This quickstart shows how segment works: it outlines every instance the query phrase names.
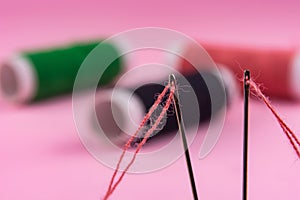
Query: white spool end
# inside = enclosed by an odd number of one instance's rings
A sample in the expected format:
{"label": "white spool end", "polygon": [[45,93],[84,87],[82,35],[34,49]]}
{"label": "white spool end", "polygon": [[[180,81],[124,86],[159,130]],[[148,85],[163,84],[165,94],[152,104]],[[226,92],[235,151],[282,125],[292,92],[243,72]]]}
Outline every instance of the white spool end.
{"label": "white spool end", "polygon": [[98,123],[104,134],[108,140],[117,145],[124,145],[128,140],[135,132],[139,126],[145,114],[145,107],[139,98],[134,95],[131,91],[124,89],[116,89],[112,90],[107,90],[97,93],[96,100],[96,106],[95,106]]}
{"label": "white spool end", "polygon": [[4,64],[0,66],[0,90],[3,97],[8,100],[14,102],[20,102],[22,103],[30,101],[33,97],[35,93],[36,89],[36,76],[33,68],[31,63],[27,59],[20,55],[16,55],[13,57]]}
{"label": "white spool end", "polygon": [[[217,64],[219,72],[220,77],[221,75],[220,80],[224,82],[223,83],[225,88],[227,97],[227,101],[229,104],[233,102],[238,98],[239,94],[239,90],[236,79],[233,73],[228,68],[228,67],[222,64]],[[217,72],[216,75],[218,75]]]}
{"label": "white spool end", "polygon": [[223,81],[224,81],[224,85],[226,90],[227,100],[229,103],[234,102],[237,98],[238,100],[239,94],[239,90],[237,82],[235,77],[232,71],[230,71],[228,67],[222,64],[217,64],[221,73]]}
{"label": "white spool end", "polygon": [[293,97],[298,100],[300,99],[300,51],[299,51],[295,54],[294,59],[291,64],[292,64],[290,72],[290,81],[291,91],[293,95],[294,93]]}
{"label": "white spool end", "polygon": [[176,43],[172,43],[169,48],[170,50],[165,58],[165,61],[167,65],[172,67],[178,70],[181,70],[179,69],[180,65],[180,62],[182,58],[181,59],[178,55],[184,56],[185,52],[186,51],[188,47],[187,42],[181,41],[177,41]]}

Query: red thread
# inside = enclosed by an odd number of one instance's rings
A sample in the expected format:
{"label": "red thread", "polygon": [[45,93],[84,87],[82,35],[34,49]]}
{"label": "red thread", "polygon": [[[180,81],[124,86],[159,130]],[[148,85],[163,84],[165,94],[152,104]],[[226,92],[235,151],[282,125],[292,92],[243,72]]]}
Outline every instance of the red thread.
{"label": "red thread", "polygon": [[158,97],[157,99],[153,105],[150,109],[149,111],[143,119],[141,123],[136,131],[133,135],[124,146],[123,149],[123,151],[118,162],[116,169],[114,173],[110,182],[109,187],[107,192],[111,190],[112,185],[118,170],[119,170],[120,164],[124,157],[125,153],[130,146],[130,145],[141,129],[150,117],[159,104],[169,88],[169,85],[167,85],[162,92]]}
{"label": "red thread", "polygon": [[[217,66],[221,68],[225,67],[230,70],[238,77],[242,77],[244,69],[241,70],[241,66],[246,66],[251,72],[251,76],[256,78],[257,82],[263,82],[265,87],[269,89],[264,93],[273,97],[288,99],[299,99],[290,85],[291,74],[291,70],[293,70],[293,66],[291,64],[298,54],[296,49],[290,48],[292,49],[261,48],[257,48],[233,46],[223,44],[204,43],[199,41],[202,46],[207,52],[215,63],[221,63]],[[207,57],[206,53],[199,51],[199,47],[193,43],[188,44],[184,44],[183,58],[178,60],[178,70],[183,74],[197,73],[197,70],[202,70],[206,67],[212,65]],[[280,78],[281,84],[277,84],[277,82]],[[188,61],[193,61],[194,66]]]}
{"label": "red thread", "polygon": [[276,118],[280,125],[283,131],[287,137],[292,146],[296,153],[299,158],[300,158],[300,142],[296,135],[287,125],[283,120],[278,114],[275,110],[273,106],[271,104],[269,100],[262,92],[255,82],[251,81],[253,80],[249,80],[248,79],[247,84],[249,84],[255,93],[259,98],[263,100],[263,101],[267,106]]}
{"label": "red thread", "polygon": [[164,89],[162,93],[160,94],[155,102],[152,106],[149,111],[145,116],[138,128],[134,134],[128,141],[124,146],[123,151],[117,164],[117,166],[114,172],[112,177],[107,191],[105,196],[102,200],[107,200],[122,180],[124,176],[134,162],[138,153],[147,140],[156,129],[159,124],[163,118],[170,106],[172,102],[172,99],[174,94],[175,86],[173,85],[171,86],[170,93],[166,102],[166,104],[155,122],[151,128],[147,131],[143,139],[138,145],[134,154],[132,158],[127,166],[120,176],[118,180],[113,184],[121,163],[123,159],[126,152],[130,146],[130,145],[141,129],[145,124],[148,120],[163,98],[170,87],[170,85],[167,85]]}

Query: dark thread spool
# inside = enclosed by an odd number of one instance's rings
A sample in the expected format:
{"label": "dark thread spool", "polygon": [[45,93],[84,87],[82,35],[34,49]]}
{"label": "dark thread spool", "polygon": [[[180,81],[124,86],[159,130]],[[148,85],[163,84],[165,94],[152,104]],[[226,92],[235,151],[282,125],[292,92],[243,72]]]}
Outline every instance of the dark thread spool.
{"label": "dark thread spool", "polygon": [[[164,83],[162,80],[160,84],[156,83],[146,84],[135,89],[117,88],[122,91],[116,93],[117,98],[111,98],[112,94],[112,91],[103,92],[98,94],[98,100],[96,97],[96,109],[97,119],[100,127],[117,127],[104,130],[104,134],[114,143],[118,146],[124,144],[129,138],[133,131],[125,131],[128,130],[136,130],[136,125],[143,119],[131,121],[132,116],[140,115],[147,112],[153,104],[157,95],[163,91],[164,87]],[[184,122],[187,128],[194,127],[211,119],[212,114],[217,114],[220,110],[226,106],[226,102],[230,101],[233,95],[230,91],[236,87],[232,82],[226,82],[224,76],[229,75],[231,79],[233,74],[222,74],[225,84],[220,75],[210,70],[187,75],[185,77],[177,76],[178,90],[179,96],[181,100],[181,108]],[[161,126],[161,130],[156,131],[151,138],[156,138],[155,135],[163,135],[178,130],[178,127],[175,114],[169,109],[170,111]],[[108,117],[107,109],[111,106],[115,111],[115,116]],[[135,99],[135,105],[126,105],[130,98]],[[133,143],[138,143],[143,138],[141,134]],[[128,106],[131,107],[131,113],[128,112]],[[120,123],[126,129],[119,127]],[[167,93],[163,103],[169,95]],[[114,132],[119,129],[118,133]],[[213,103],[213,111],[212,108],[212,101]]]}
{"label": "dark thread spool", "polygon": [[[211,118],[212,114],[214,114],[224,107],[226,103],[226,92],[220,78],[213,73],[209,72],[202,72],[201,74],[197,73],[191,74],[186,76],[186,81],[185,81],[183,77],[179,77],[177,81],[179,86],[178,92],[181,100],[181,107],[183,111],[183,117],[185,120],[186,128],[200,124],[207,121]],[[144,85],[138,88],[134,91],[134,95],[138,96],[141,100],[145,107],[148,111],[155,101],[154,97],[159,93],[161,93],[164,88],[163,84],[155,84],[153,83]],[[159,131],[158,135],[160,135],[172,132],[178,130],[177,120],[174,113],[169,113],[164,127]],[[186,88],[185,84],[186,82],[187,80],[191,87],[186,87],[189,89],[180,89],[181,85]],[[197,115],[197,111],[194,109],[199,109],[198,113],[200,114],[199,118],[195,117],[189,117],[194,114]],[[191,102],[191,99],[196,98],[198,106]],[[214,111],[212,111],[212,99],[214,99]],[[212,88],[213,88],[213,92],[211,94],[207,85]],[[138,138],[135,142],[139,142],[142,138]]]}

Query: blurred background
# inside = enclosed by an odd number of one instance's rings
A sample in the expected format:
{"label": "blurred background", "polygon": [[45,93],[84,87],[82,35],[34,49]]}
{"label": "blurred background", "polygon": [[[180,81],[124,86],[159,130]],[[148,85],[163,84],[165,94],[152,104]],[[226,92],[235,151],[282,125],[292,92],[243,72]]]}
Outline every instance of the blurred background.
{"label": "blurred background", "polygon": [[[152,26],[172,29],[183,33],[201,42],[234,46],[244,48],[275,48],[281,50],[300,48],[300,27],[299,1],[294,0],[280,1],[184,1],[180,2],[168,1],[91,1],[61,1],[11,0],[0,2],[0,63],[4,62],[11,56],[19,51],[63,45],[75,41],[103,38],[131,29]],[[105,192],[113,170],[96,161],[86,150],[79,139],[73,119],[71,95],[67,95],[31,104],[15,104],[0,98],[0,156],[1,160],[0,171],[0,200],[28,199],[99,199]],[[253,99],[250,103],[250,126],[249,199],[298,199],[298,189],[300,185],[300,164],[294,152],[271,113],[261,102]],[[191,147],[191,151],[198,190],[201,199],[241,199],[241,157],[243,122],[242,117],[243,101],[239,97],[228,110],[222,134],[219,141],[211,154],[203,160],[198,159],[199,145],[203,139],[203,135],[198,136]],[[184,158],[182,158],[170,166],[156,172],[136,175],[129,173],[111,199],[192,199]],[[300,109],[299,100],[271,99],[274,105],[298,136],[300,131],[299,119]]]}

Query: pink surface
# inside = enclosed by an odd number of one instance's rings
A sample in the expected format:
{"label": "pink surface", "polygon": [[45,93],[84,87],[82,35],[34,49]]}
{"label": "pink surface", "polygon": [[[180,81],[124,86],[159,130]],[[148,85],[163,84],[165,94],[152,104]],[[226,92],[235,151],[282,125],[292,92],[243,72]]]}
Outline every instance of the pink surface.
{"label": "pink surface", "polygon": [[[0,62],[19,49],[28,48],[71,41],[79,39],[114,34],[132,28],[148,26],[158,26],[177,30],[196,38],[209,41],[261,46],[300,47],[299,12],[299,1],[270,1],[263,3],[259,1],[244,2],[232,0],[222,4],[217,1],[206,3],[181,3],[153,1],[149,2],[131,1],[121,3],[115,1],[108,4],[97,1],[86,1],[82,3],[71,1],[54,1],[50,3],[38,1],[13,1],[1,2],[0,10],[1,26],[0,47]],[[83,147],[76,132],[72,114],[72,101],[69,96],[33,105],[23,106],[10,105],[0,100],[0,156],[1,160],[0,171],[0,200],[29,199],[33,200],[48,199],[99,199],[104,193],[113,171],[97,162]],[[288,142],[273,117],[263,104],[254,100],[250,107],[250,165],[249,200],[270,199],[299,199],[300,173],[300,164]],[[204,200],[222,199],[231,200],[241,199],[241,177],[242,115],[243,102],[239,100],[230,108],[221,138],[213,152],[203,160],[198,160],[199,145],[203,139],[203,135],[199,135],[191,149],[194,168],[200,198]],[[111,199],[192,199],[184,159],[183,157],[171,166],[157,172],[139,175],[128,174]],[[299,120],[300,110],[300,103],[275,102],[275,106],[299,136],[300,128]]]}

